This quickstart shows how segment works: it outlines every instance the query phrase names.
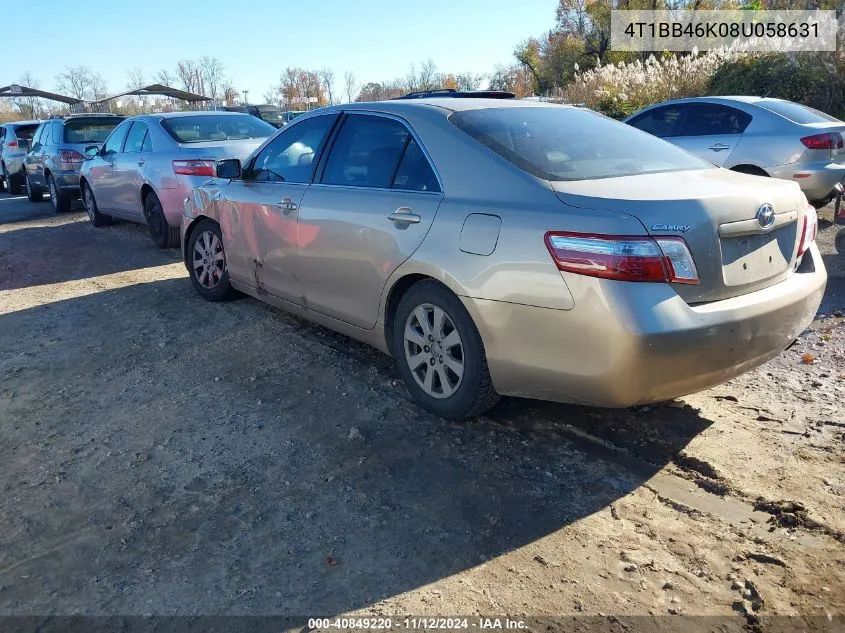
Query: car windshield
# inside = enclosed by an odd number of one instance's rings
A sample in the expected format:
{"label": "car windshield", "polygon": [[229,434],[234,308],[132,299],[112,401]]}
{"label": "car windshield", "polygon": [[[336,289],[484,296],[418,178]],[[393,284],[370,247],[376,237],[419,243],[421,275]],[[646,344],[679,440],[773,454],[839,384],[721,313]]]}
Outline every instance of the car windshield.
{"label": "car windshield", "polygon": [[85,118],[69,119],[64,122],[63,142],[73,144],[98,143],[102,143],[116,126],[123,120],[121,117],[110,117],[108,118]]}
{"label": "car windshield", "polygon": [[841,121],[831,116],[807,106],[802,105],[789,101],[769,99],[764,99],[757,102],[759,106],[799,124],[826,123],[837,123]]}
{"label": "car windshield", "polygon": [[31,140],[39,124],[35,122],[35,124],[18,125],[14,126],[15,135],[18,139],[25,140]]}
{"label": "car windshield", "polygon": [[239,140],[253,138],[266,138],[277,131],[274,127],[255,117],[244,114],[229,114],[223,115],[189,116],[169,118],[162,121],[163,127],[180,143],[196,143],[214,141]]}
{"label": "car windshield", "polygon": [[449,118],[451,123],[521,169],[540,178],[554,181],[583,180],[662,172],[714,168],[711,164],[688,153],[663,140],[589,110],[560,106],[544,107],[516,107],[479,109],[453,113]]}

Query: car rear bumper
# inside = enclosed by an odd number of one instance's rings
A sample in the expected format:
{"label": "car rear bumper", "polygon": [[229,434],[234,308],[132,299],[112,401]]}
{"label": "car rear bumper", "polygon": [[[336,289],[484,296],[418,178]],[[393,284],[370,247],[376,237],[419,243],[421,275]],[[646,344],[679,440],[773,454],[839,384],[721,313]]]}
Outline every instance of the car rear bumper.
{"label": "car rear bumper", "polygon": [[797,163],[788,165],[782,165],[771,170],[771,176],[791,180],[798,183],[808,200],[813,201],[825,200],[832,195],[834,187],[837,183],[845,183],[845,163],[810,163],[806,164]]}
{"label": "car rear bumper", "polygon": [[51,172],[57,188],[64,190],[73,191],[79,194],[79,187],[80,177],[79,173],[73,170],[55,170]]}
{"label": "car rear bumper", "polygon": [[800,269],[785,281],[765,289],[736,298],[694,306],[687,305],[668,284],[641,284],[580,277],[581,285],[572,310],[559,310],[462,297],[482,336],[494,388],[503,395],[516,396],[611,407],[625,407],[671,399],[714,386],[751,369],[779,354],[812,322],[822,298],[827,277],[817,246],[811,246]]}

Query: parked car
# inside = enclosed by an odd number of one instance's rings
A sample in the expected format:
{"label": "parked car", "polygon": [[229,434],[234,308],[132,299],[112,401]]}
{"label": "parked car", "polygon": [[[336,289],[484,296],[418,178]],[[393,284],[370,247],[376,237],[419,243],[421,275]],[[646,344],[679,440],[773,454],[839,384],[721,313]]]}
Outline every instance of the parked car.
{"label": "parked car", "polygon": [[625,120],[628,124],[665,139],[719,166],[749,174],[792,180],[798,184],[814,207],[821,208],[833,200],[835,184],[845,182],[845,122],[809,107],[781,99],[752,97],[699,97],[664,102],[641,110]]}
{"label": "parked car", "polygon": [[12,194],[17,195],[21,193],[25,180],[23,162],[30,145],[31,140],[41,121],[18,121],[0,125],[0,191],[4,187]]}
{"label": "parked car", "polygon": [[107,224],[115,217],[148,225],[152,241],[160,248],[174,248],[179,246],[179,232],[184,201],[192,188],[213,176],[216,159],[237,157],[244,158],[276,130],[270,125],[247,114],[223,112],[180,112],[135,116],[124,121],[116,127],[101,146],[89,146],[85,151],[87,159],[82,166],[80,179],[83,201],[91,221],[96,226]]}
{"label": "parked car", "polygon": [[467,98],[425,98],[327,107],[305,115],[280,130],[245,161],[219,161],[215,178],[196,188],[185,204],[182,253],[194,287],[206,300],[223,300],[240,290],[393,354],[412,397],[423,407],[443,417],[469,417],[491,407],[499,394],[616,407],[661,401],[704,389],[757,366],[781,352],[812,321],[826,285],[826,273],[815,242],[817,215],[795,183],[752,177],[720,169],[664,141],[586,109],[536,102]]}
{"label": "parked car", "polygon": [[74,199],[80,197],[79,176],[84,157],[85,148],[94,143],[100,144],[124,118],[113,114],[74,114],[52,118],[42,122],[34,133],[30,150],[24,158],[25,178],[29,200],[35,202],[42,200],[44,191],[48,191],[56,212],[65,212],[69,210]]}
{"label": "parked car", "polygon": [[282,127],[287,121],[284,120],[283,115],[276,106],[270,104],[260,105],[252,105],[247,104],[236,106],[218,106],[216,110],[221,111],[239,112],[250,114],[272,125],[277,128]]}

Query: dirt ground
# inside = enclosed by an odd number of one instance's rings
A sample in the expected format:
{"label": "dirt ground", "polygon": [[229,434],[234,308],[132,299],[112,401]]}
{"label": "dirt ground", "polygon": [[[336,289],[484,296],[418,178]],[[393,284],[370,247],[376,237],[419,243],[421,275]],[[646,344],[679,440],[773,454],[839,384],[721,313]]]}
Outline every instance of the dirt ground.
{"label": "dirt ground", "polygon": [[412,405],[388,357],[250,299],[215,305],[196,296],[176,253],[156,250],[142,228],[127,223],[95,230],[80,210],[58,217],[48,204],[0,196],[0,615],[110,614],[335,616],[339,614],[660,616],[677,614],[733,616],[728,630],[755,627],[768,615],[845,617],[845,265],[832,249],[834,227],[823,228],[819,238],[831,276],[821,313],[795,346],[764,366],[717,388],[661,406],[616,411],[507,399],[486,416],[466,423],[447,423]]}

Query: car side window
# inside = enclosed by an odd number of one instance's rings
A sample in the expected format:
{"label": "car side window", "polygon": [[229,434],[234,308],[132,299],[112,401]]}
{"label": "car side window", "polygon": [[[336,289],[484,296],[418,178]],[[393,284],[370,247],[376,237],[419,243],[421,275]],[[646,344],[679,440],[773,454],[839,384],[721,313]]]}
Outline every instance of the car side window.
{"label": "car side window", "polygon": [[52,127],[50,131],[50,144],[56,145],[61,143],[61,139],[63,138],[63,130],[62,121],[56,120],[58,121],[54,121]]}
{"label": "car side window", "polygon": [[391,188],[401,158],[406,145],[411,136],[407,128],[396,120],[380,116],[362,115],[350,115],[344,122],[329,155],[321,182],[325,184],[385,188]]}
{"label": "car side window", "polygon": [[277,136],[258,154],[253,162],[248,176],[249,180],[264,182],[283,182],[306,183],[311,181],[315,158],[318,154],[330,131],[336,117],[334,114],[310,118],[288,128]]}
{"label": "car side window", "polygon": [[42,146],[48,145],[50,141],[50,136],[52,125],[49,123],[45,123],[40,140]]}
{"label": "car side window", "polygon": [[123,145],[123,142],[126,137],[132,121],[125,121],[116,127],[105,141],[103,154],[115,154],[120,152]]}
{"label": "car side window", "polygon": [[683,111],[683,107],[679,104],[654,108],[632,119],[629,124],[641,130],[662,138],[671,137],[680,135],[680,121]]}
{"label": "car side window", "polygon": [[703,103],[688,104],[683,126],[682,136],[698,136],[733,135],[742,134],[752,119],[751,115],[734,108],[717,104]]}
{"label": "car side window", "polygon": [[430,163],[415,139],[410,138],[395,175],[392,188],[413,191],[420,191],[439,192],[440,188],[437,178]]}
{"label": "car side window", "polygon": [[127,135],[124,148],[124,152],[140,152],[145,151],[143,148],[146,139],[148,135],[148,129],[147,124],[142,121],[134,121]]}

